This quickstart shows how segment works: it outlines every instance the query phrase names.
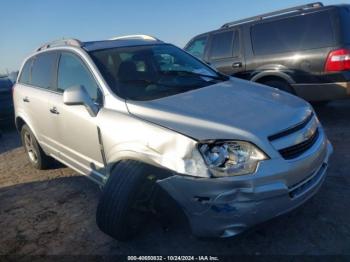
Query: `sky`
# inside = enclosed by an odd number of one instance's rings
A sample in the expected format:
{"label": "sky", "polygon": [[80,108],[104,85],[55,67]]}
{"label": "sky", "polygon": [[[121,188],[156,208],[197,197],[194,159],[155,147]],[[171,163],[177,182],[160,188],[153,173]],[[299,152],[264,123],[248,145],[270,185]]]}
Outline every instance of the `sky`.
{"label": "sky", "polygon": [[[0,40],[0,73],[19,69],[24,59],[43,43],[64,37],[73,37],[82,41],[106,39],[116,36],[134,34],[147,34],[182,47],[195,35],[219,28],[224,23],[280,9],[312,2],[312,0],[218,0],[103,0],[2,0],[0,22],[2,29]],[[323,4],[334,4],[347,2],[349,0],[324,0]]]}

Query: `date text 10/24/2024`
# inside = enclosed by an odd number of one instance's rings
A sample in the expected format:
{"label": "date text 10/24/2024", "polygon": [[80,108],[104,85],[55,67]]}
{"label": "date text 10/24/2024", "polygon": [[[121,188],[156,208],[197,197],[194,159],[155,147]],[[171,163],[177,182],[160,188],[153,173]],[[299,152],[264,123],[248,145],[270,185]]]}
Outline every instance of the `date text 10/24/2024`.
{"label": "date text 10/24/2024", "polygon": [[203,255],[205,256],[128,256],[127,259],[129,261],[219,261],[219,258],[216,256],[209,256]]}

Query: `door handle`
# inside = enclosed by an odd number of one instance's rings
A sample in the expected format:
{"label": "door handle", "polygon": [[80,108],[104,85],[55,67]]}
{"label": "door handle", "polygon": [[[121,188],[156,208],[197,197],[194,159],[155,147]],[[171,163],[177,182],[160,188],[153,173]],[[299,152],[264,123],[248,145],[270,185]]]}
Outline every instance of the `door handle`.
{"label": "door handle", "polygon": [[30,101],[28,97],[24,97],[23,100],[23,102],[29,103]]}
{"label": "door handle", "polygon": [[235,68],[241,68],[242,67],[242,63],[240,62],[236,62],[232,64],[232,67]]}
{"label": "door handle", "polygon": [[59,112],[58,112],[56,107],[52,107],[50,110],[51,113],[54,114],[59,114]]}

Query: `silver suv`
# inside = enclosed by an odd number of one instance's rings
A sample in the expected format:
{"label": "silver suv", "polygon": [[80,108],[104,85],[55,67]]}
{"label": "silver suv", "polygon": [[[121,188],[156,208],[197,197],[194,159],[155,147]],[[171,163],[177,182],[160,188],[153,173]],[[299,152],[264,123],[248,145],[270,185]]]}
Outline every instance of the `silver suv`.
{"label": "silver suv", "polygon": [[226,237],[235,235],[251,226],[284,213],[300,205],[316,193],[324,180],[329,158],[332,148],[316,115],[311,106],[301,99],[276,89],[223,75],[179,48],[149,36],[138,35],[84,43],[74,39],[58,41],[46,44],[36,50],[24,63],[14,89],[15,120],[31,164],[38,169],[48,168],[52,157],[95,181],[104,189],[97,209],[97,223],[101,230],[119,240],[127,239],[139,231],[145,213],[154,210],[154,203],[161,199],[161,192],[166,192],[183,210],[195,235]]}

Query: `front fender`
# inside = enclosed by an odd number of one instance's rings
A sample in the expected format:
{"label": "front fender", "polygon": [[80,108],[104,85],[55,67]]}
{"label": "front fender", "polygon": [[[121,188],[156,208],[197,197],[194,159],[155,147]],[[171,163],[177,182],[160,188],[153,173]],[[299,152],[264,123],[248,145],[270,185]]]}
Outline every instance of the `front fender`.
{"label": "front fender", "polygon": [[140,141],[134,141],[126,142],[114,145],[106,154],[107,164],[107,178],[110,174],[115,164],[122,160],[128,159],[142,162],[180,174],[202,177],[210,177],[209,171],[206,166],[196,147],[196,141],[179,134],[175,134],[168,136],[163,134],[158,137],[151,137],[144,143],[140,143]]}

